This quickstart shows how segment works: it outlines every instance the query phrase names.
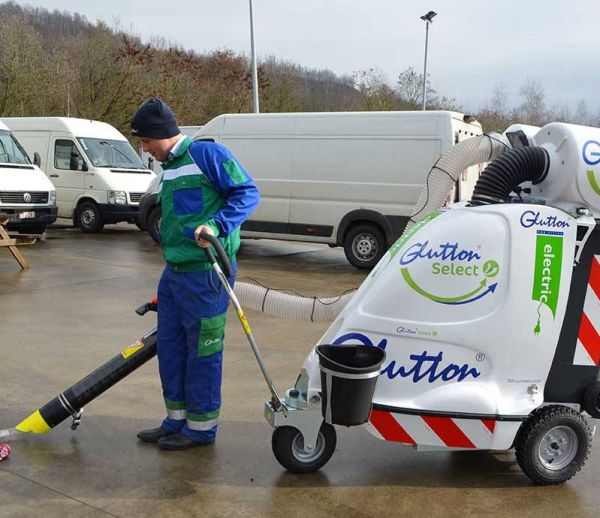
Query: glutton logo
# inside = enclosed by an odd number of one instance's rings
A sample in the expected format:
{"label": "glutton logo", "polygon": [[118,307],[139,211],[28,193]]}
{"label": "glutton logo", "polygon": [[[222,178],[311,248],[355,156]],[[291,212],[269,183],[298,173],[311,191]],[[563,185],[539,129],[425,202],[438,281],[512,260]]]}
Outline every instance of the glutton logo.
{"label": "glutton logo", "polygon": [[592,166],[600,164],[600,142],[592,140],[588,140],[583,146],[582,151],[582,156],[585,163]]}
{"label": "glutton logo", "polygon": [[[424,350],[421,352],[408,355],[408,360],[399,365],[394,359],[382,367],[380,374],[392,380],[398,377],[408,379],[414,383],[424,381],[428,383],[434,383],[440,380],[444,382],[454,381],[459,382],[469,379],[477,379],[482,373],[467,363],[457,364],[445,361],[443,351],[432,353]],[[373,341],[367,336],[361,333],[351,332],[338,337],[332,344],[339,345],[351,342],[358,342],[365,346],[374,346]],[[385,350],[388,341],[384,339],[376,346]]]}
{"label": "glutton logo", "polygon": [[569,222],[560,218],[556,215],[542,216],[539,211],[528,210],[523,212],[520,218],[520,223],[524,228],[551,229],[563,229],[571,226]]}
{"label": "glutton logo", "polygon": [[[412,289],[424,297],[437,303],[453,305],[472,303],[495,291],[499,282],[491,282],[500,273],[500,266],[497,261],[490,259],[484,260],[479,252],[469,248],[461,247],[458,242],[446,242],[432,245],[428,239],[412,244],[401,256],[399,262],[403,279]],[[417,283],[410,271],[411,266],[418,264],[422,265],[424,261],[431,265],[430,271],[431,279],[452,279],[460,282],[453,282],[453,289],[458,290],[456,294],[449,296],[436,294]]]}
{"label": "glutton logo", "polygon": [[[600,164],[600,142],[592,140],[589,140],[583,145],[582,154],[583,161],[589,166],[595,166]],[[596,194],[600,195],[600,186],[596,179],[594,169],[588,169],[586,172],[588,180],[592,189]]]}

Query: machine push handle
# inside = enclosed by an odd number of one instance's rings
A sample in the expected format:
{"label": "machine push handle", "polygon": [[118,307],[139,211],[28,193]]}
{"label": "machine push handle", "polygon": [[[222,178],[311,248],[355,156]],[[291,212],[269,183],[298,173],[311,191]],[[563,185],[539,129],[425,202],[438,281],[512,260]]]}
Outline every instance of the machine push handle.
{"label": "machine push handle", "polygon": [[221,244],[215,236],[202,232],[199,237],[209,242],[214,246],[223,265],[225,271],[222,271],[210,248],[203,248],[212,266],[229,297],[236,311],[252,350],[271,393],[273,406],[275,410],[282,410],[285,416],[287,416],[287,408],[277,392],[260,351],[253,336],[249,325],[243,310],[227,278],[232,276],[232,272],[231,265]]}
{"label": "machine push handle", "polygon": [[[220,242],[216,237],[209,234],[205,232],[200,232],[200,238],[204,240],[209,242],[214,247],[221,262],[223,266],[224,274],[225,272],[226,277],[231,277],[232,273],[232,270],[230,262]],[[204,249],[210,263],[213,265],[216,263],[216,259],[210,247]]]}

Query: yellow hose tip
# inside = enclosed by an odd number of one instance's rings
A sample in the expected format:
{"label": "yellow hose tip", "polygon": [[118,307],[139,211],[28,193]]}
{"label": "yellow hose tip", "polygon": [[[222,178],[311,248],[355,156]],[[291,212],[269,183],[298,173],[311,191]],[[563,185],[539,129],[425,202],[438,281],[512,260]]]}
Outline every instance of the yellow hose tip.
{"label": "yellow hose tip", "polygon": [[16,430],[23,432],[32,432],[36,434],[41,434],[46,433],[51,430],[51,427],[46,423],[38,409],[24,420],[16,426]]}

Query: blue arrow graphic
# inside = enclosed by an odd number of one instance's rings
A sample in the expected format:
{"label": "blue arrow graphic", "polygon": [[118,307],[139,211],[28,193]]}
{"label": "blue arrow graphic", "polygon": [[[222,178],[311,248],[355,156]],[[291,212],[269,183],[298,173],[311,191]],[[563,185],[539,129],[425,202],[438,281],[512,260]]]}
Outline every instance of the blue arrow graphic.
{"label": "blue arrow graphic", "polygon": [[461,301],[457,302],[440,302],[444,304],[455,305],[465,304],[473,302],[483,297],[489,293],[493,293],[497,287],[498,283],[495,283],[491,285],[486,290],[474,297],[468,300]]}

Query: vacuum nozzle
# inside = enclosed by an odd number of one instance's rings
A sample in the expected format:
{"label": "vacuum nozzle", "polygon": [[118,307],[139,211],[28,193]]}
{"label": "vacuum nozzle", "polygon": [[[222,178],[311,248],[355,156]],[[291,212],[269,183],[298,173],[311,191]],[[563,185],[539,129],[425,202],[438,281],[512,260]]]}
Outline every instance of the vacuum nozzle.
{"label": "vacuum nozzle", "polygon": [[31,432],[37,434],[42,434],[48,432],[51,428],[46,422],[38,409],[29,416],[18,424],[15,428],[18,432],[25,432],[23,433]]}

